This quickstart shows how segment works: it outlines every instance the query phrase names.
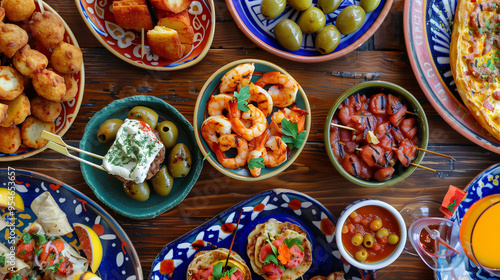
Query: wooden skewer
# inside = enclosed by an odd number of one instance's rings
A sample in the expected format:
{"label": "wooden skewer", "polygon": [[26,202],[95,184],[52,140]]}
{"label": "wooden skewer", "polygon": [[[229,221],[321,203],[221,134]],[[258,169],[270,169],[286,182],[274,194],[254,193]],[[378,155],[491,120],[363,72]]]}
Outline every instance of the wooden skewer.
{"label": "wooden skewer", "polygon": [[144,28],[142,28],[141,31],[141,59],[145,58],[144,57]]}
{"label": "wooden skewer", "polygon": [[107,172],[108,171],[101,166],[88,161],[81,158],[73,155],[69,153],[69,151],[64,147],[55,143],[56,142],[49,141],[46,146],[51,149],[62,154],[71,158],[89,165]]}
{"label": "wooden skewer", "polygon": [[410,111],[406,111],[406,114],[416,115],[416,113]]}
{"label": "wooden skewer", "polygon": [[44,14],[44,8],[42,0],[38,0],[38,4],[40,8],[41,14]]}
{"label": "wooden skewer", "polygon": [[85,151],[69,145],[64,142],[61,137],[57,135],[44,130],[43,130],[41,134],[41,137],[45,139],[55,143],[66,148],[85,154],[102,160],[104,159],[104,157],[90,152]]}
{"label": "wooden skewer", "polygon": [[411,165],[424,169],[435,172],[438,172],[434,169],[430,168],[414,163],[410,163],[410,165]]}
{"label": "wooden skewer", "polygon": [[449,156],[439,153],[424,149],[417,147],[417,150],[426,152],[440,156],[451,159],[454,161],[456,161],[453,157]]}
{"label": "wooden skewer", "polygon": [[353,131],[358,133],[359,131],[357,129],[350,127],[346,126],[333,123],[330,124],[333,126],[334,126],[345,129]]}

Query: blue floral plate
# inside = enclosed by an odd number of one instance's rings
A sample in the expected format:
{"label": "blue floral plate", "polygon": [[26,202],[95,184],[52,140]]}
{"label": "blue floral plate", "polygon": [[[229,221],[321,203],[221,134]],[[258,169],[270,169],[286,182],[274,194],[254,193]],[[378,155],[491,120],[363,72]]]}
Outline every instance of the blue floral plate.
{"label": "blue floral plate", "polygon": [[[495,164],[484,171],[471,181],[471,182],[466,189],[466,196],[460,204],[451,219],[454,222],[460,224],[467,210],[477,201],[489,195],[498,194],[500,193],[500,188],[499,184],[500,176],[500,164]],[[500,277],[493,276],[479,267],[467,258],[466,257],[463,263],[453,270],[446,272],[442,272],[436,273],[436,279],[440,280],[455,279],[478,279],[482,280],[491,279],[500,279]]]}
{"label": "blue floral plate", "polygon": [[[139,280],[143,279],[141,264],[133,244],[119,224],[100,206],[77,190],[55,179],[39,173],[24,170],[0,169],[0,187],[8,188],[15,184],[16,192],[20,194],[24,202],[25,208],[23,212],[15,211],[15,234],[20,237],[23,229],[30,223],[36,221],[36,216],[29,207],[34,199],[45,191],[49,191],[66,215],[70,224],[77,222],[89,226],[98,234],[103,248],[103,258],[97,273],[103,280],[114,280],[118,279],[129,280]],[[71,233],[62,237],[77,249],[76,244],[79,244],[76,235]],[[6,244],[11,229],[7,227],[4,234],[0,238],[0,242]],[[7,209],[1,209],[2,217],[11,218]],[[83,250],[79,253],[84,256]]]}
{"label": "blue floral plate", "polygon": [[[360,46],[374,34],[385,18],[391,8],[393,0],[382,0],[376,10],[366,14],[365,21],[359,30],[349,35],[342,35],[340,43],[332,53],[323,55],[316,50],[314,42],[315,38],[315,34],[303,34],[303,40],[300,49],[296,51],[290,51],[282,47],[275,38],[274,32],[274,28],[276,24],[285,19],[290,19],[293,21],[298,22],[301,12],[294,9],[288,4],[283,13],[275,19],[267,20],[262,14],[260,8],[262,0],[249,0],[245,1],[237,0],[226,0],[226,3],[234,20],[246,36],[256,44],[267,51],[281,57],[295,61],[304,62],[321,62],[331,60],[347,54]],[[353,4],[360,5],[360,0],[344,0],[336,11],[326,15],[326,25],[335,24],[338,14],[346,7]],[[313,6],[316,6],[317,0],[313,0]]]}
{"label": "blue floral plate", "polygon": [[[406,45],[411,64],[416,78],[431,104],[446,122],[458,132],[476,144],[493,152],[500,153],[500,141],[495,139],[484,129],[480,126],[464,104],[456,88],[450,68],[449,52],[452,28],[457,0],[406,0],[404,10],[404,28]],[[446,137],[437,130],[433,133]]]}
{"label": "blue floral plate", "polygon": [[[337,271],[344,271],[346,279],[361,280],[361,270],[342,261],[334,237],[336,220],[324,206],[312,198],[302,193],[285,189],[276,189],[260,193],[238,204],[223,212],[204,224],[165,246],[155,259],[152,265],[152,269],[149,279],[154,280],[177,279],[185,279],[187,268],[197,250],[213,249],[218,247],[229,248],[232,240],[231,229],[235,227],[241,211],[243,211],[233,247],[234,251],[238,253],[249,266],[249,259],[246,252],[247,237],[256,225],[263,223],[273,217],[282,222],[286,221],[300,225],[305,230],[312,245],[313,263],[303,278],[309,279],[317,275],[327,276],[331,273]],[[162,270],[162,262],[171,263],[175,264],[173,272]],[[252,280],[263,279],[252,272]],[[366,275],[367,271],[362,272]]]}

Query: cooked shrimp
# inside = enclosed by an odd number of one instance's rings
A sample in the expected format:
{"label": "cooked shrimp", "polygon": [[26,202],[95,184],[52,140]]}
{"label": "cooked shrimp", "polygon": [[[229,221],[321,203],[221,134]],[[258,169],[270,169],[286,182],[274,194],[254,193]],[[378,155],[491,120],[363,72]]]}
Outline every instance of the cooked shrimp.
{"label": "cooked shrimp", "polygon": [[304,130],[305,122],[305,116],[308,112],[299,108],[295,103],[291,109],[283,108],[273,114],[271,118],[271,122],[270,126],[276,131],[280,133],[283,133],[281,129],[281,123],[284,118],[292,122],[297,124],[298,134]]}
{"label": "cooked shrimp", "polygon": [[253,63],[242,64],[237,66],[233,69],[229,71],[222,77],[221,82],[220,89],[220,93],[225,94],[233,94],[235,90],[237,90],[239,86],[243,87],[249,84],[251,80],[255,68]]}
{"label": "cooked shrimp", "polygon": [[274,84],[268,90],[269,95],[272,97],[273,103],[276,106],[281,107],[285,107],[290,105],[295,102],[296,96],[299,86],[297,82],[291,77],[287,75],[281,73],[277,71],[273,71],[266,73],[259,79],[254,84],[258,86],[263,87],[269,84]]}
{"label": "cooked shrimp", "polygon": [[219,140],[219,136],[216,135],[218,134],[222,135],[226,134],[230,134],[232,125],[229,119],[223,116],[211,116],[204,121],[201,127],[201,133],[203,137],[207,143],[209,147],[213,150],[213,143],[217,144]]}
{"label": "cooked shrimp", "polygon": [[[256,142],[255,146],[253,150],[249,152],[247,162],[250,163],[250,160],[253,159],[259,158],[263,158],[264,154],[266,153],[265,144],[269,138],[269,134],[266,132],[260,136],[252,140]],[[253,169],[248,168],[252,176],[256,177],[260,176],[261,172],[261,168],[254,167]]]}
{"label": "cooked shrimp", "polygon": [[269,116],[273,111],[273,100],[272,98],[266,90],[259,86],[255,85],[252,83],[249,84],[250,88],[250,98],[247,100],[250,102],[254,102],[257,104],[257,108],[258,108],[267,116]]}
{"label": "cooked shrimp", "polygon": [[[226,168],[231,169],[237,169],[245,165],[247,161],[248,151],[248,145],[246,140],[242,138],[235,134],[227,134],[229,135],[224,135],[219,138],[219,143],[213,143],[213,149],[215,152],[218,160],[220,164]],[[235,158],[230,158],[225,155],[224,152],[232,148],[236,148],[238,152]]]}
{"label": "cooked shrimp", "polygon": [[229,103],[233,98],[233,96],[232,95],[224,94],[219,94],[217,95],[212,95],[207,105],[207,110],[209,115],[212,116],[216,116],[223,115],[224,110],[228,111]]}
{"label": "cooked shrimp", "polygon": [[[265,114],[256,107],[250,104],[248,106],[249,109],[248,112],[242,112],[237,108],[237,104],[234,100],[229,102],[229,115],[231,122],[233,131],[244,138],[245,140],[250,141],[256,137],[260,136],[267,128],[267,122]],[[252,126],[248,129],[242,120],[252,120]]]}
{"label": "cooked shrimp", "polygon": [[264,156],[264,162],[265,166],[269,167],[273,167],[277,166],[286,161],[287,157],[287,146],[285,142],[283,142],[282,138],[277,136],[271,136],[267,142],[266,142],[265,146],[271,150],[266,150]]}

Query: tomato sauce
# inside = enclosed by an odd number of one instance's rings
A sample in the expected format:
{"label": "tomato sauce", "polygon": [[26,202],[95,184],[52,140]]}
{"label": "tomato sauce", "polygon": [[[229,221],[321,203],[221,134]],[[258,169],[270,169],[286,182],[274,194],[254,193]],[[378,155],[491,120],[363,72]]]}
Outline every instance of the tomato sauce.
{"label": "tomato sauce", "polygon": [[[377,231],[370,230],[370,223],[374,220],[378,219],[382,221],[382,225],[381,229],[387,229],[389,234],[394,234],[400,237],[400,229],[399,224],[395,217],[387,210],[378,206],[365,206],[355,210],[357,214],[355,218],[349,216],[344,224],[344,228],[347,232],[342,232],[342,241],[345,249],[354,259],[356,253],[360,250],[366,250],[368,254],[367,259],[363,262],[370,263],[381,261],[392,254],[398,245],[398,243],[392,245],[387,242],[387,236],[383,238],[377,237]],[[371,234],[374,238],[374,245],[370,248],[366,248],[362,243],[357,246],[353,245],[351,241],[352,239],[358,232],[363,236],[366,234]]]}

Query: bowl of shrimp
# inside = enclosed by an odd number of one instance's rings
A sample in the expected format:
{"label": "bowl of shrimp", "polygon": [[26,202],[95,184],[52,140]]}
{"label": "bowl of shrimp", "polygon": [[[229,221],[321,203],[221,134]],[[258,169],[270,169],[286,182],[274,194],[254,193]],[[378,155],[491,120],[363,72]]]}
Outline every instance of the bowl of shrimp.
{"label": "bowl of shrimp", "polygon": [[427,148],[429,136],[428,122],[424,110],[418,101],[410,92],[395,84],[382,81],[372,81],[358,84],[344,92],[335,102],[328,113],[324,129],[324,141],[326,150],[331,162],[339,173],[351,182],[364,187],[387,187],[400,182],[411,175],[421,163],[425,153],[421,150]]}
{"label": "bowl of shrimp", "polygon": [[254,181],[266,179],[274,176],[285,170],[296,160],[306,143],[309,134],[311,123],[311,110],[306,94],[296,80],[282,68],[270,62],[254,59],[245,59],[232,62],[223,66],[208,79],[201,90],[196,103],[194,114],[194,124],[195,136],[199,147],[205,157],[211,165],[224,174],[232,178],[244,181]]}

